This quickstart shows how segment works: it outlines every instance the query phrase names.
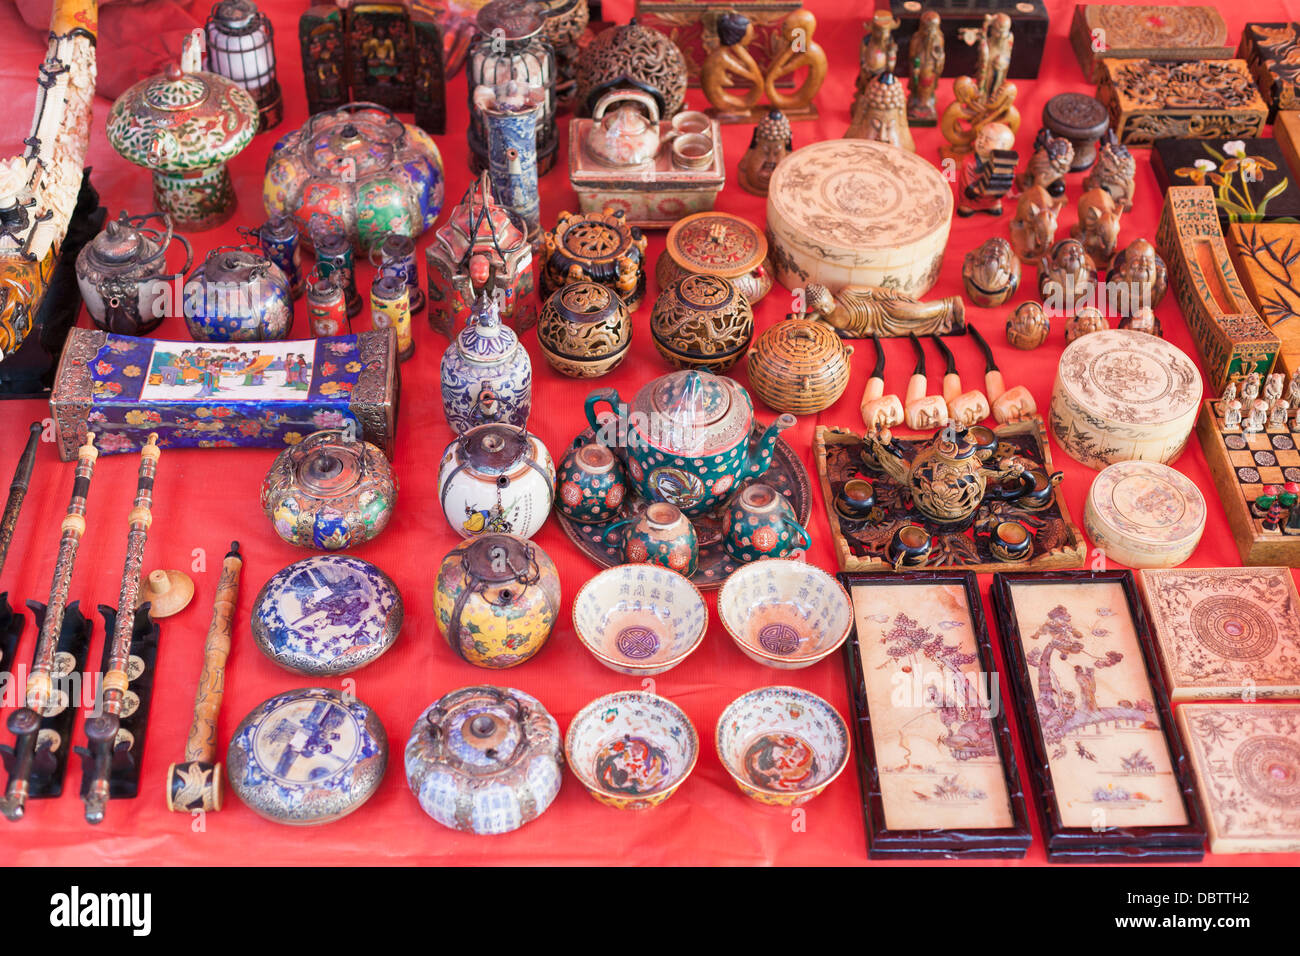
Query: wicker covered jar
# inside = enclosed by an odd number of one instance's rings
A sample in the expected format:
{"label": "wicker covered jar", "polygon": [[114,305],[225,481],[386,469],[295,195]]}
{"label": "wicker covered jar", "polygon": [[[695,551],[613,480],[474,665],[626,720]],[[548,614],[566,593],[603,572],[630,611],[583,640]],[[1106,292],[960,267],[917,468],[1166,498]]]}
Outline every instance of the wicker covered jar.
{"label": "wicker covered jar", "polygon": [[628,310],[619,296],[604,286],[594,282],[582,281],[566,285],[551,296],[542,311],[538,327],[538,339],[543,355],[552,368],[564,375],[576,378],[595,378],[610,372],[626,357],[631,343],[632,325]]}
{"label": "wicker covered jar", "polygon": [[837,334],[824,323],[791,317],[768,328],[758,337],[748,355],[748,373],[751,390],[768,406],[777,411],[801,415],[820,412],[836,402],[845,391],[850,377],[852,346],[844,344]]}
{"label": "wicker covered jar", "polygon": [[725,373],[740,360],[753,337],[753,314],[748,300],[737,291],[729,280],[720,276],[687,274],[667,286],[658,297],[651,318],[651,332],[656,347],[662,356],[676,368],[705,370],[715,373]]}

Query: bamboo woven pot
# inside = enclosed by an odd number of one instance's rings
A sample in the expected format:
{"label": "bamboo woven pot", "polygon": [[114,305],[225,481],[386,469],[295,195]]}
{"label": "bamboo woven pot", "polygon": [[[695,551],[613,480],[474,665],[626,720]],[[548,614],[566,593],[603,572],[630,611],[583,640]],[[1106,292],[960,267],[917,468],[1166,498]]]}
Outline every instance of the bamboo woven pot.
{"label": "bamboo woven pot", "polygon": [[833,330],[823,323],[791,317],[768,328],[758,337],[748,355],[748,373],[751,390],[773,410],[800,415],[817,413],[835,403],[845,391],[850,377],[852,346],[844,344]]}

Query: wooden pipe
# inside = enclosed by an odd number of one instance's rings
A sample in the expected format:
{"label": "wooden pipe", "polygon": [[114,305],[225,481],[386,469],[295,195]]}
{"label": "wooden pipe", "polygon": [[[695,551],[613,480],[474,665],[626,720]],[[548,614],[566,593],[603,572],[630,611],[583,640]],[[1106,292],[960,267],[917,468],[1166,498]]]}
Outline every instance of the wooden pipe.
{"label": "wooden pipe", "polygon": [[919,431],[934,430],[940,427],[948,417],[947,407],[941,395],[927,395],[928,383],[926,372],[925,357],[922,345],[915,333],[908,333],[917,354],[917,362],[908,384],[904,404],[905,420],[908,427]]}
{"label": "wooden pipe", "polygon": [[3,569],[15,527],[25,499],[34,467],[36,447],[42,428],[38,421],[30,426],[29,438],[21,456],[12,481],[3,514],[0,518],[0,570]]}
{"label": "wooden pipe", "polygon": [[224,693],[224,671],[231,647],[231,631],[238,594],[242,561],[238,542],[234,541],[224,560],[214,599],[212,616],[204,648],[204,659],[195,699],[194,716],[182,763],[169,765],[165,793],[167,809],[175,812],[220,811],[222,803],[222,766],[215,760],[217,749],[217,721]]}
{"label": "wooden pipe", "polygon": [[1001,372],[997,366],[988,343],[973,325],[968,322],[967,331],[974,339],[986,358],[985,383],[986,394],[996,421],[1000,424],[1020,421],[1037,413],[1036,402],[1026,386],[1018,385],[1007,391]]}
{"label": "wooden pipe", "polygon": [[861,416],[870,434],[879,434],[904,421],[904,411],[902,403],[896,394],[884,395],[884,378],[885,356],[879,335],[872,335],[876,356],[876,363],[866,386],[860,406]]}
{"label": "wooden pipe", "polygon": [[943,385],[943,395],[949,419],[960,426],[967,427],[982,422],[990,413],[989,402],[984,393],[977,389],[963,391],[960,376],[957,371],[955,359],[952,352],[938,336],[933,335],[934,341],[947,362]]}

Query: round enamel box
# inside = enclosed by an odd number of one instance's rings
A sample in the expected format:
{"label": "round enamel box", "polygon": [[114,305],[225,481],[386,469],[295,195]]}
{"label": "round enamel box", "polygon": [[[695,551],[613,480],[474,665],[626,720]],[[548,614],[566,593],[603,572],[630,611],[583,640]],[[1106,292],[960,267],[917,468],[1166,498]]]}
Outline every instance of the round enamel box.
{"label": "round enamel box", "polygon": [[368,561],[344,555],[322,555],[295,562],[272,576],[257,595],[253,605],[251,634],[259,649],[277,664],[293,672],[310,676],[336,676],[355,670],[382,655],[395,642],[404,620],[403,598],[391,578]]}
{"label": "round enamel box", "polygon": [[1131,568],[1164,568],[1176,566],[1190,558],[1202,535],[1206,519],[1206,506],[1202,494],[1193,482],[1173,468],[1156,462],[1128,461],[1109,465],[1099,473],[1091,487],[1085,504],[1084,529],[1092,543],[1110,559]]}
{"label": "round enamel box", "polygon": [[263,702],[245,717],[232,734],[226,763],[229,785],[242,802],[259,815],[274,822],[303,826],[329,823],[354,811],[377,790],[387,765],[388,742],[382,723],[370,708],[356,698],[328,688],[305,688],[280,693]]}

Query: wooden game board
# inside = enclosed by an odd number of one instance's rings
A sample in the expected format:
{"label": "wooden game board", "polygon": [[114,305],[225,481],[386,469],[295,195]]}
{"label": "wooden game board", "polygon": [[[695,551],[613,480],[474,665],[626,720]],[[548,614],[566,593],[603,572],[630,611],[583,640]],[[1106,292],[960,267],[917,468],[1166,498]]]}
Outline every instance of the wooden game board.
{"label": "wooden game board", "polygon": [[1222,502],[1243,564],[1254,566],[1282,565],[1300,568],[1300,537],[1263,531],[1262,521],[1251,513],[1250,504],[1268,485],[1300,480],[1300,433],[1293,429],[1294,418],[1286,427],[1269,426],[1262,432],[1244,435],[1239,429],[1224,434],[1221,400],[1209,400],[1204,403],[1197,422],[1196,430]]}

